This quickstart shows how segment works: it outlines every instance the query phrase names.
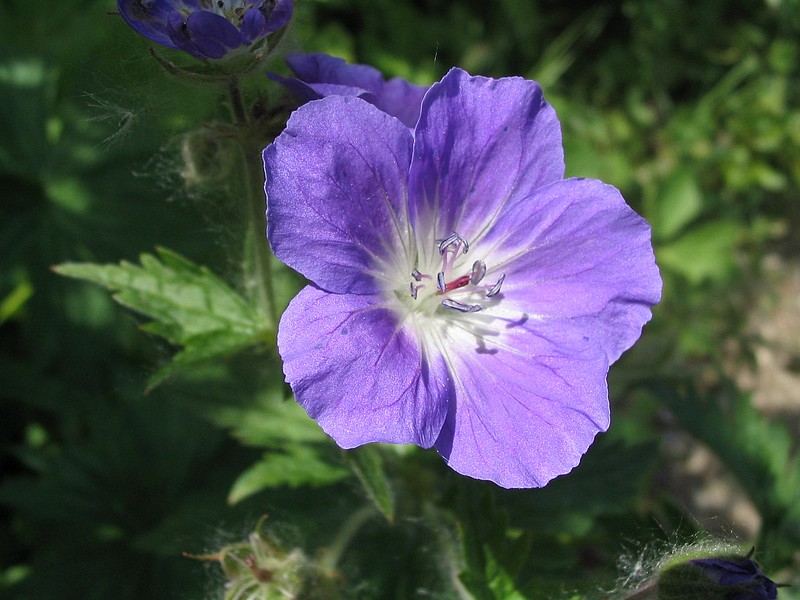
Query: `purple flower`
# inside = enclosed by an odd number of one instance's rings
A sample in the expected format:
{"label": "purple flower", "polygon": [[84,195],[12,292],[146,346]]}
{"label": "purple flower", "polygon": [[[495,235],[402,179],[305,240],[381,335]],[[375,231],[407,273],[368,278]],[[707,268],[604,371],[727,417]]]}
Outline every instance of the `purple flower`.
{"label": "purple flower", "polygon": [[264,151],[270,244],[278,257],[312,282],[292,300],[279,325],[278,340],[285,376],[301,406],[345,449],[372,442],[409,443],[435,448],[455,471],[507,487],[537,487],[572,469],[609,419],[606,376],[610,364],[635,342],[660,295],[661,283],[651,247],[649,225],[628,207],[616,189],[596,180],[565,179],[559,121],[536,83],[519,78],[488,79],[453,69],[426,93],[415,129],[355,96],[332,96],[303,105],[290,117],[285,131]]}
{"label": "purple flower", "polygon": [[293,0],[116,0],[119,12],[128,25],[140,34],[163,46],[180,49],[199,59],[221,59],[240,48],[246,47],[287,25],[293,12]]}
{"label": "purple flower", "polygon": [[409,83],[400,77],[386,81],[378,70],[366,65],[349,65],[342,59],[323,54],[291,54],[286,57],[286,62],[297,77],[288,78],[268,72],[270,78],[284,85],[305,102],[332,95],[357,96],[376,106],[381,110],[399,119],[410,128],[414,127],[419,116],[422,99],[428,88]]}
{"label": "purple flower", "polygon": [[725,600],[777,600],[777,584],[768,578],[754,561],[749,559],[749,557],[727,557],[694,559],[689,562],[700,568],[705,576],[726,589]]}

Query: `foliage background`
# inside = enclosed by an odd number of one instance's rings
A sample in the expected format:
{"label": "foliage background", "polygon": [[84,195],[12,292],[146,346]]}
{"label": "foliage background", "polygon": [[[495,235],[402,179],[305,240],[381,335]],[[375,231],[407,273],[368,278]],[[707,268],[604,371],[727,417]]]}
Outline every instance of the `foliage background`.
{"label": "foliage background", "polygon": [[[581,598],[632,574],[636,555],[655,556],[711,530],[746,549],[751,543],[772,578],[792,583],[800,572],[800,468],[797,457],[800,396],[761,377],[770,358],[786,381],[800,383],[800,334],[797,227],[800,180],[800,4],[795,0],[700,1],[410,0],[298,0],[296,19],[280,50],[326,51],[428,85],[454,65],[489,76],[521,75],[540,81],[562,120],[569,174],[600,178],[619,187],[632,205],[650,220],[665,285],[664,299],[641,341],[612,371],[613,424],[574,473],[541,490],[510,492],[457,477],[434,454],[407,448],[381,448],[345,454],[337,450],[285,396],[276,356],[257,348],[189,370],[146,393],[149,378],[167,363],[176,349],[159,337],[139,331],[143,319],[118,306],[102,288],[58,276],[51,267],[69,261],[120,262],[165,246],[210,269],[235,287],[240,268],[230,250],[237,217],[226,203],[226,147],[211,147],[188,169],[184,133],[227,115],[220,91],[171,80],[147,52],[148,43],[126,27],[108,0],[75,3],[5,0],[0,6],[0,491],[0,593],[11,598],[221,598],[221,577],[215,565],[183,558],[181,552],[204,553],[245,537],[263,513],[270,540],[313,557],[337,547],[343,523],[360,524],[335,565],[346,583],[346,597],[449,598],[467,590],[477,598]],[[249,88],[284,117],[292,101],[258,74]],[[780,590],[782,599],[800,598],[797,586]]]}

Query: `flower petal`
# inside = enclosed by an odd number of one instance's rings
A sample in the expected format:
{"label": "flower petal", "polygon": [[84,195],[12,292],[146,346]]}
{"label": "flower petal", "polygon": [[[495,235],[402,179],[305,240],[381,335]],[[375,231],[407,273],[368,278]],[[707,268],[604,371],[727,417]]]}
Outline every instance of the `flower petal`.
{"label": "flower petal", "polygon": [[365,90],[375,93],[379,93],[383,85],[383,77],[377,69],[366,65],[348,65],[344,59],[320,53],[303,54],[295,53],[287,55],[285,60],[297,77],[308,83],[332,83]]}
{"label": "flower petal", "polygon": [[541,322],[524,318],[515,323],[505,323],[500,329],[493,323],[497,336],[485,335],[478,341],[467,331],[451,340],[453,349],[448,352],[448,363],[454,382],[456,402],[451,402],[446,421],[435,447],[452,468],[462,474],[481,479],[487,479],[507,488],[540,487],[556,476],[569,472],[576,465],[598,432],[607,429],[609,422],[606,377],[608,365],[605,355],[600,348],[567,323]]}
{"label": "flower petal", "polygon": [[120,14],[127,24],[138,33],[157,43],[171,48],[175,47],[167,31],[167,18],[172,9],[170,3],[165,0],[117,0],[117,6]]}
{"label": "flower petal", "polygon": [[252,6],[244,15],[241,25],[241,32],[247,43],[252,43],[266,35],[286,26],[291,18],[293,10],[293,0],[264,0],[256,6]]}
{"label": "flower petal", "polygon": [[299,403],[342,448],[349,448],[372,442],[411,443],[430,448],[438,436],[445,417],[449,387],[446,370],[440,358],[431,360],[423,354],[417,341],[398,325],[393,312],[380,304],[377,296],[330,294],[308,285],[292,301],[281,319],[278,334],[278,346],[284,362],[284,373]]}
{"label": "flower petal", "polygon": [[302,54],[288,54],[285,60],[297,77],[285,77],[272,73],[266,73],[269,78],[283,85],[299,97],[302,103],[332,95],[355,96],[363,98],[372,104],[376,104],[376,94],[380,92],[383,82],[381,74],[374,68],[364,65],[348,65],[343,59],[320,53]]}
{"label": "flower petal", "polygon": [[293,0],[276,0],[271,9],[265,5],[274,3],[262,2],[262,8],[266,14],[266,26],[263,34],[269,34],[282,28],[288,24],[292,17],[293,11]]}
{"label": "flower petal", "polygon": [[560,126],[554,111],[545,100],[537,83],[517,77],[497,79],[470,76],[461,69],[453,69],[438,83],[433,85],[425,96],[416,129],[410,191],[412,221],[423,237],[445,237],[454,230],[470,241],[479,229],[542,186],[561,179],[564,171]]}
{"label": "flower petal", "polygon": [[305,103],[331,95],[350,96],[355,96],[360,97],[366,100],[371,104],[375,104],[375,97],[373,93],[361,88],[339,84],[329,83],[308,83],[294,77],[286,77],[273,73],[267,73],[268,78],[281,84],[297,96],[301,103]]}
{"label": "flower petal", "polygon": [[268,206],[268,237],[274,252],[281,260],[327,291],[360,294],[374,293],[386,287],[385,278],[394,286],[397,272],[410,272],[412,267],[396,262],[407,261],[405,248],[409,235],[406,208],[406,178],[410,161],[412,140],[409,130],[399,121],[358,98],[331,96],[302,106],[292,114],[284,131],[264,152]]}
{"label": "flower petal", "polygon": [[267,19],[264,13],[256,7],[251,7],[243,16],[240,28],[241,33],[246,42],[250,44],[267,34],[266,30]]}
{"label": "flower petal", "polygon": [[297,77],[289,78],[267,72],[268,77],[287,87],[304,101],[331,95],[352,95],[361,97],[385,112],[400,119],[408,128],[413,128],[419,116],[421,101],[428,88],[409,83],[401,78],[395,78],[385,83],[381,72],[367,65],[347,64],[343,59],[319,53],[310,54],[289,54],[285,60]]}
{"label": "flower petal", "polygon": [[652,248],[649,225],[630,208],[615,188],[595,180],[571,179],[550,185],[502,214],[490,230],[473,244],[473,254],[491,257],[485,259],[492,269],[486,279],[506,273],[501,306],[515,320],[520,313],[539,318],[569,318],[592,333],[592,338],[604,348],[611,364],[641,336],[642,327],[651,317],[650,307],[660,301],[661,281]]}
{"label": "flower petal", "polygon": [[393,78],[383,85],[375,103],[378,108],[398,118],[409,128],[414,128],[419,117],[422,99],[429,88],[410,83],[402,78]]}
{"label": "flower petal", "polygon": [[184,21],[179,12],[173,12],[169,18],[169,32],[171,39],[177,47],[197,57],[215,59],[223,58],[231,50],[237,48],[245,43],[239,31],[232,23],[222,16],[205,10],[200,10],[189,15]]}

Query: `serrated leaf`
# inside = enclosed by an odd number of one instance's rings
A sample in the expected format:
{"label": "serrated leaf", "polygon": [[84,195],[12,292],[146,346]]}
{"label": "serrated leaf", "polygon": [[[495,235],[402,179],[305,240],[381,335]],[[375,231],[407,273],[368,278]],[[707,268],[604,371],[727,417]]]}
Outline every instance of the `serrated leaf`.
{"label": "serrated leaf", "polygon": [[[147,391],[151,390],[170,377],[180,371],[202,362],[223,356],[228,356],[245,349],[257,341],[253,335],[234,331],[216,330],[190,337],[184,341],[184,349],[175,355],[170,363],[163,366],[152,376],[148,380]],[[154,332],[151,327],[144,327],[149,331]]]}
{"label": "serrated leaf", "polygon": [[142,253],[139,265],[123,261],[117,265],[101,265],[90,263],[67,263],[55,267],[55,271],[63,275],[96,283],[112,291],[115,300],[128,308],[154,320],[142,325],[143,329],[183,348],[170,363],[157,372],[148,383],[151,389],[178,371],[207,360],[231,355],[270,336],[272,332],[266,320],[238,293],[204,266],[199,266],[176,253],[163,248],[157,248],[157,256]]}
{"label": "serrated leaf", "polygon": [[247,445],[258,447],[274,447],[286,444],[323,442],[329,438],[314,420],[310,418],[302,407],[293,400],[284,400],[281,387],[260,395],[254,403],[248,406],[238,406],[226,405],[206,412],[207,417],[220,426],[231,430],[232,435]]}
{"label": "serrated leaf", "polygon": [[299,487],[305,485],[321,486],[331,484],[346,478],[350,473],[344,468],[322,459],[314,445],[290,445],[283,451],[273,451],[265,453],[263,458],[238,476],[228,495],[228,502],[232,505],[267,488],[279,486]]}
{"label": "serrated leaf", "polygon": [[347,452],[346,456],[348,464],[361,483],[368,497],[389,523],[394,523],[395,507],[394,497],[390,482],[384,470],[382,457],[379,448],[372,446],[364,446],[357,449]]}

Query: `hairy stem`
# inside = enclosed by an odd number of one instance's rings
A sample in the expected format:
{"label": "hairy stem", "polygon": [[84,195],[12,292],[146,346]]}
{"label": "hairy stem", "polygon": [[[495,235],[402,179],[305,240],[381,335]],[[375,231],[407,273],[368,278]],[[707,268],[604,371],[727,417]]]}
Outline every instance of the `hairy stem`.
{"label": "hairy stem", "polygon": [[265,230],[266,226],[263,166],[260,158],[262,149],[247,133],[247,129],[252,126],[243,99],[237,78],[229,82],[228,88],[233,120],[242,131],[241,139],[241,163],[243,167],[243,200],[245,204],[246,233],[244,237],[244,267],[245,289],[248,296],[268,319],[273,331],[277,326],[277,311],[272,272],[272,256],[266,238]]}

